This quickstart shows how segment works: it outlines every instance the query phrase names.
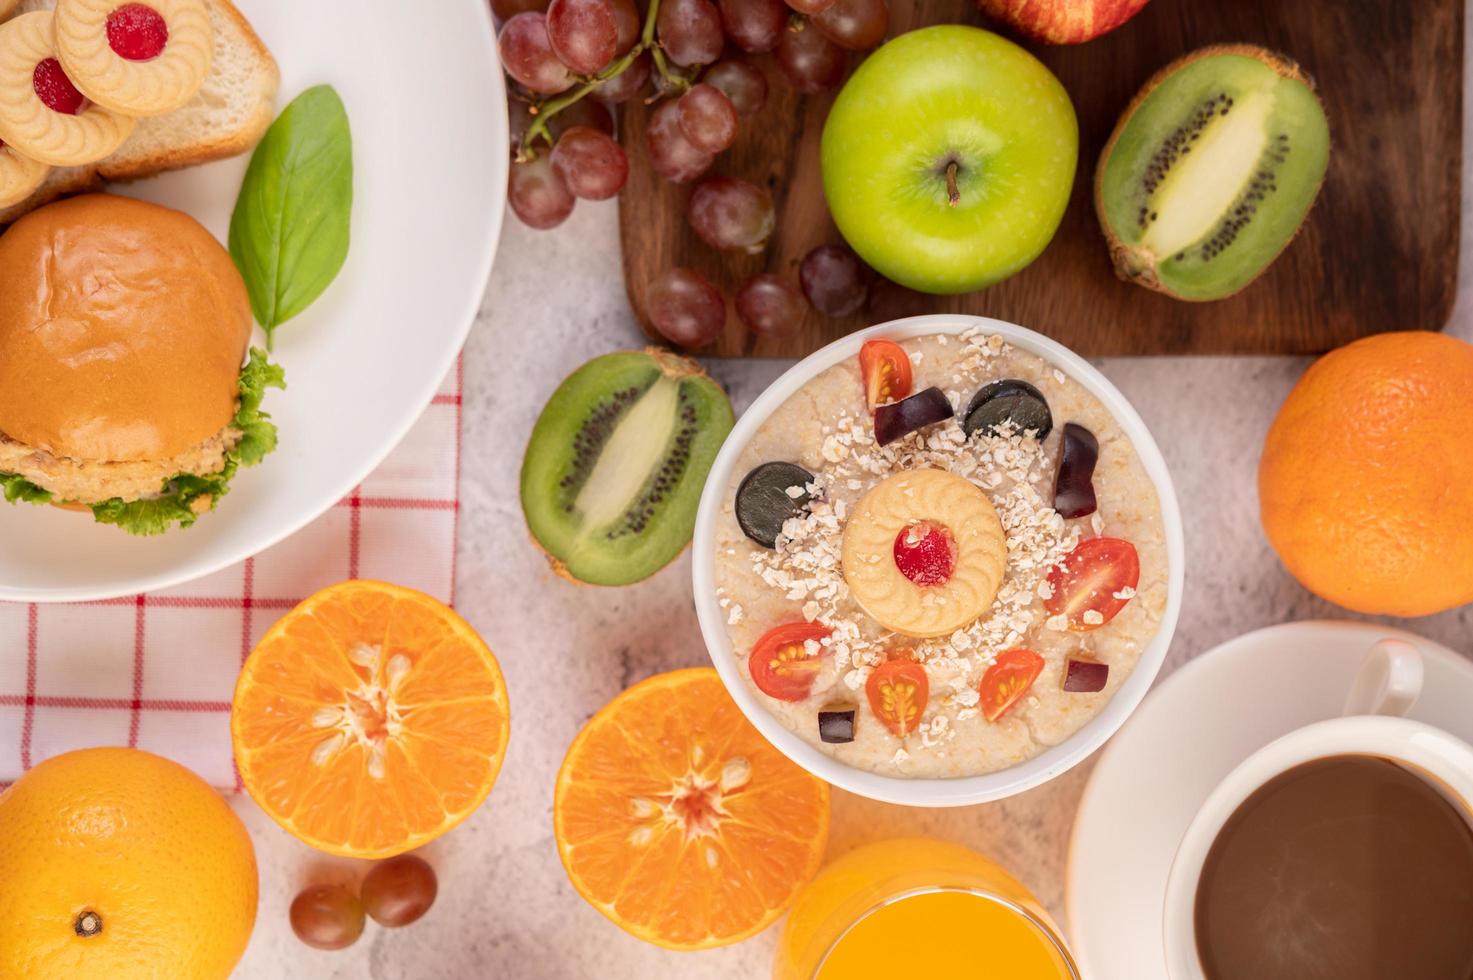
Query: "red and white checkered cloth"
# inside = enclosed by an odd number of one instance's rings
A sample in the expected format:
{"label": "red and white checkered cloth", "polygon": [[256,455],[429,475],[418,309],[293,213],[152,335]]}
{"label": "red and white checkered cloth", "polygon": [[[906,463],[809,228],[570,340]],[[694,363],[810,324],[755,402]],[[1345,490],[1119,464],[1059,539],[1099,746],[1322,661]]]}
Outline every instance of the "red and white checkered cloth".
{"label": "red and white checkered cloth", "polygon": [[230,704],[240,665],[264,632],[285,612],[318,589],[348,578],[379,578],[422,590],[453,603],[459,494],[462,370],[458,364],[422,417],[392,455],[347,498],[294,536],[244,563],[177,588],[134,597],[91,603],[40,605],[0,603],[0,790],[37,762],[75,748],[122,744],[146,749],[182,763],[222,789],[241,789],[233,762],[229,729]]}

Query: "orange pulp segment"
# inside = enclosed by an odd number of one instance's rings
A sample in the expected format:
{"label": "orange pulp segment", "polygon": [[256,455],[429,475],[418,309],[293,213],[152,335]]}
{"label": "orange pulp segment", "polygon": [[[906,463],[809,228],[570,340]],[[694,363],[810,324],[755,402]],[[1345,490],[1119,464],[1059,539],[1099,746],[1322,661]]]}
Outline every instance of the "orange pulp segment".
{"label": "orange pulp segment", "polygon": [[669,949],[693,950],[735,943],[757,933],[778,918],[817,871],[826,846],[829,823],[829,787],[778,752],[743,716],[712,668],[680,670],[652,677],[622,693],[590,720],[570,747],[558,775],[554,812],[555,833],[562,861],[574,887],[593,906],[630,934]]}
{"label": "orange pulp segment", "polygon": [[348,581],[325,589],[301,603],[268,631],[246,662],[235,691],[231,723],[236,762],[246,790],[275,821],[305,843],[329,853],[360,858],[385,858],[422,846],[460,823],[486,799],[501,768],[509,737],[510,716],[504,679],[493,653],[466,622],[444,604],[417,591],[380,582]]}

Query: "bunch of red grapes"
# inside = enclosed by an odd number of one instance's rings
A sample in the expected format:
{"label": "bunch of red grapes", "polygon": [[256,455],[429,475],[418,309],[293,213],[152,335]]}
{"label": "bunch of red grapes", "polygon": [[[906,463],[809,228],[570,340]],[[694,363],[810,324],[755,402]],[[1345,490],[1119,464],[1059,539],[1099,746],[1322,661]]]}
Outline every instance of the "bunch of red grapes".
{"label": "bunch of red grapes", "polygon": [[[615,136],[611,107],[637,97],[657,105],[644,135],[653,169],[676,184],[695,181],[686,213],[693,229],[712,248],[757,253],[764,248],[777,220],[769,190],[739,178],[706,174],[719,154],[734,144],[741,122],[758,114],[767,98],[766,76],[729,46],[750,55],[770,52],[785,79],[800,93],[811,94],[838,86],[846,74],[849,53],[877,46],[889,28],[885,0],[490,0],[502,24],[498,41],[503,66],[512,80],[510,103],[514,158],[509,183],[510,206],[524,224],[545,230],[566,220],[579,198],[601,200],[616,196],[627,180],[630,162]],[[868,272],[853,254],[840,246],[822,246],[805,257],[800,269],[801,293],[777,275],[761,274],[746,282],[734,296],[738,316],[753,332],[774,335],[796,330],[810,304],[828,316],[847,316],[865,302]],[[717,337],[726,323],[726,300],[715,286],[694,270],[675,267],[658,276],[647,293],[647,311],[653,325],[669,340],[684,347],[703,347]]]}

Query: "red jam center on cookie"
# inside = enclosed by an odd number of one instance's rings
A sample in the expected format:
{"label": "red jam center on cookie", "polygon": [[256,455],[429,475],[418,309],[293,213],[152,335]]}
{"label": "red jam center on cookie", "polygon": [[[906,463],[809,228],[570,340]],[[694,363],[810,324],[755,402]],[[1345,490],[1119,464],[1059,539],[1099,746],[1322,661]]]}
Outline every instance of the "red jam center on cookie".
{"label": "red jam center on cookie", "polygon": [[921,587],[943,585],[949,580],[955,571],[957,550],[953,536],[947,528],[931,521],[920,521],[909,525],[900,531],[895,540],[893,554],[896,566],[906,578]]}
{"label": "red jam center on cookie", "polygon": [[50,109],[61,114],[76,115],[83,109],[86,103],[85,98],[66,75],[58,60],[54,58],[47,58],[37,64],[33,74],[33,87],[40,100]]}
{"label": "red jam center on cookie", "polygon": [[106,28],[109,45],[117,55],[129,61],[142,62],[158,57],[166,46],[169,35],[167,23],[157,11],[145,4],[131,3],[114,9],[108,16]]}

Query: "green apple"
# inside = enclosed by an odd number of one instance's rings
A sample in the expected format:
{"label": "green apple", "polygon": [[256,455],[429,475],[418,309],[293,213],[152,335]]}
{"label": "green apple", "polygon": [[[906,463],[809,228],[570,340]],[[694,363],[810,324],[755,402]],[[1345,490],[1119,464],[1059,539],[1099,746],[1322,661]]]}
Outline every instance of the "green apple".
{"label": "green apple", "polygon": [[1027,51],[996,34],[966,26],[948,24],[902,34],[873,53],[848,80],[829,113],[822,136],[821,161],[825,194],[835,223],[852,248],[879,273],[907,287],[935,294],[977,290],[1020,271],[1039,255],[1054,235],[1069,199],[1078,157],[1078,127],[1072,103],[1058,79]]}

